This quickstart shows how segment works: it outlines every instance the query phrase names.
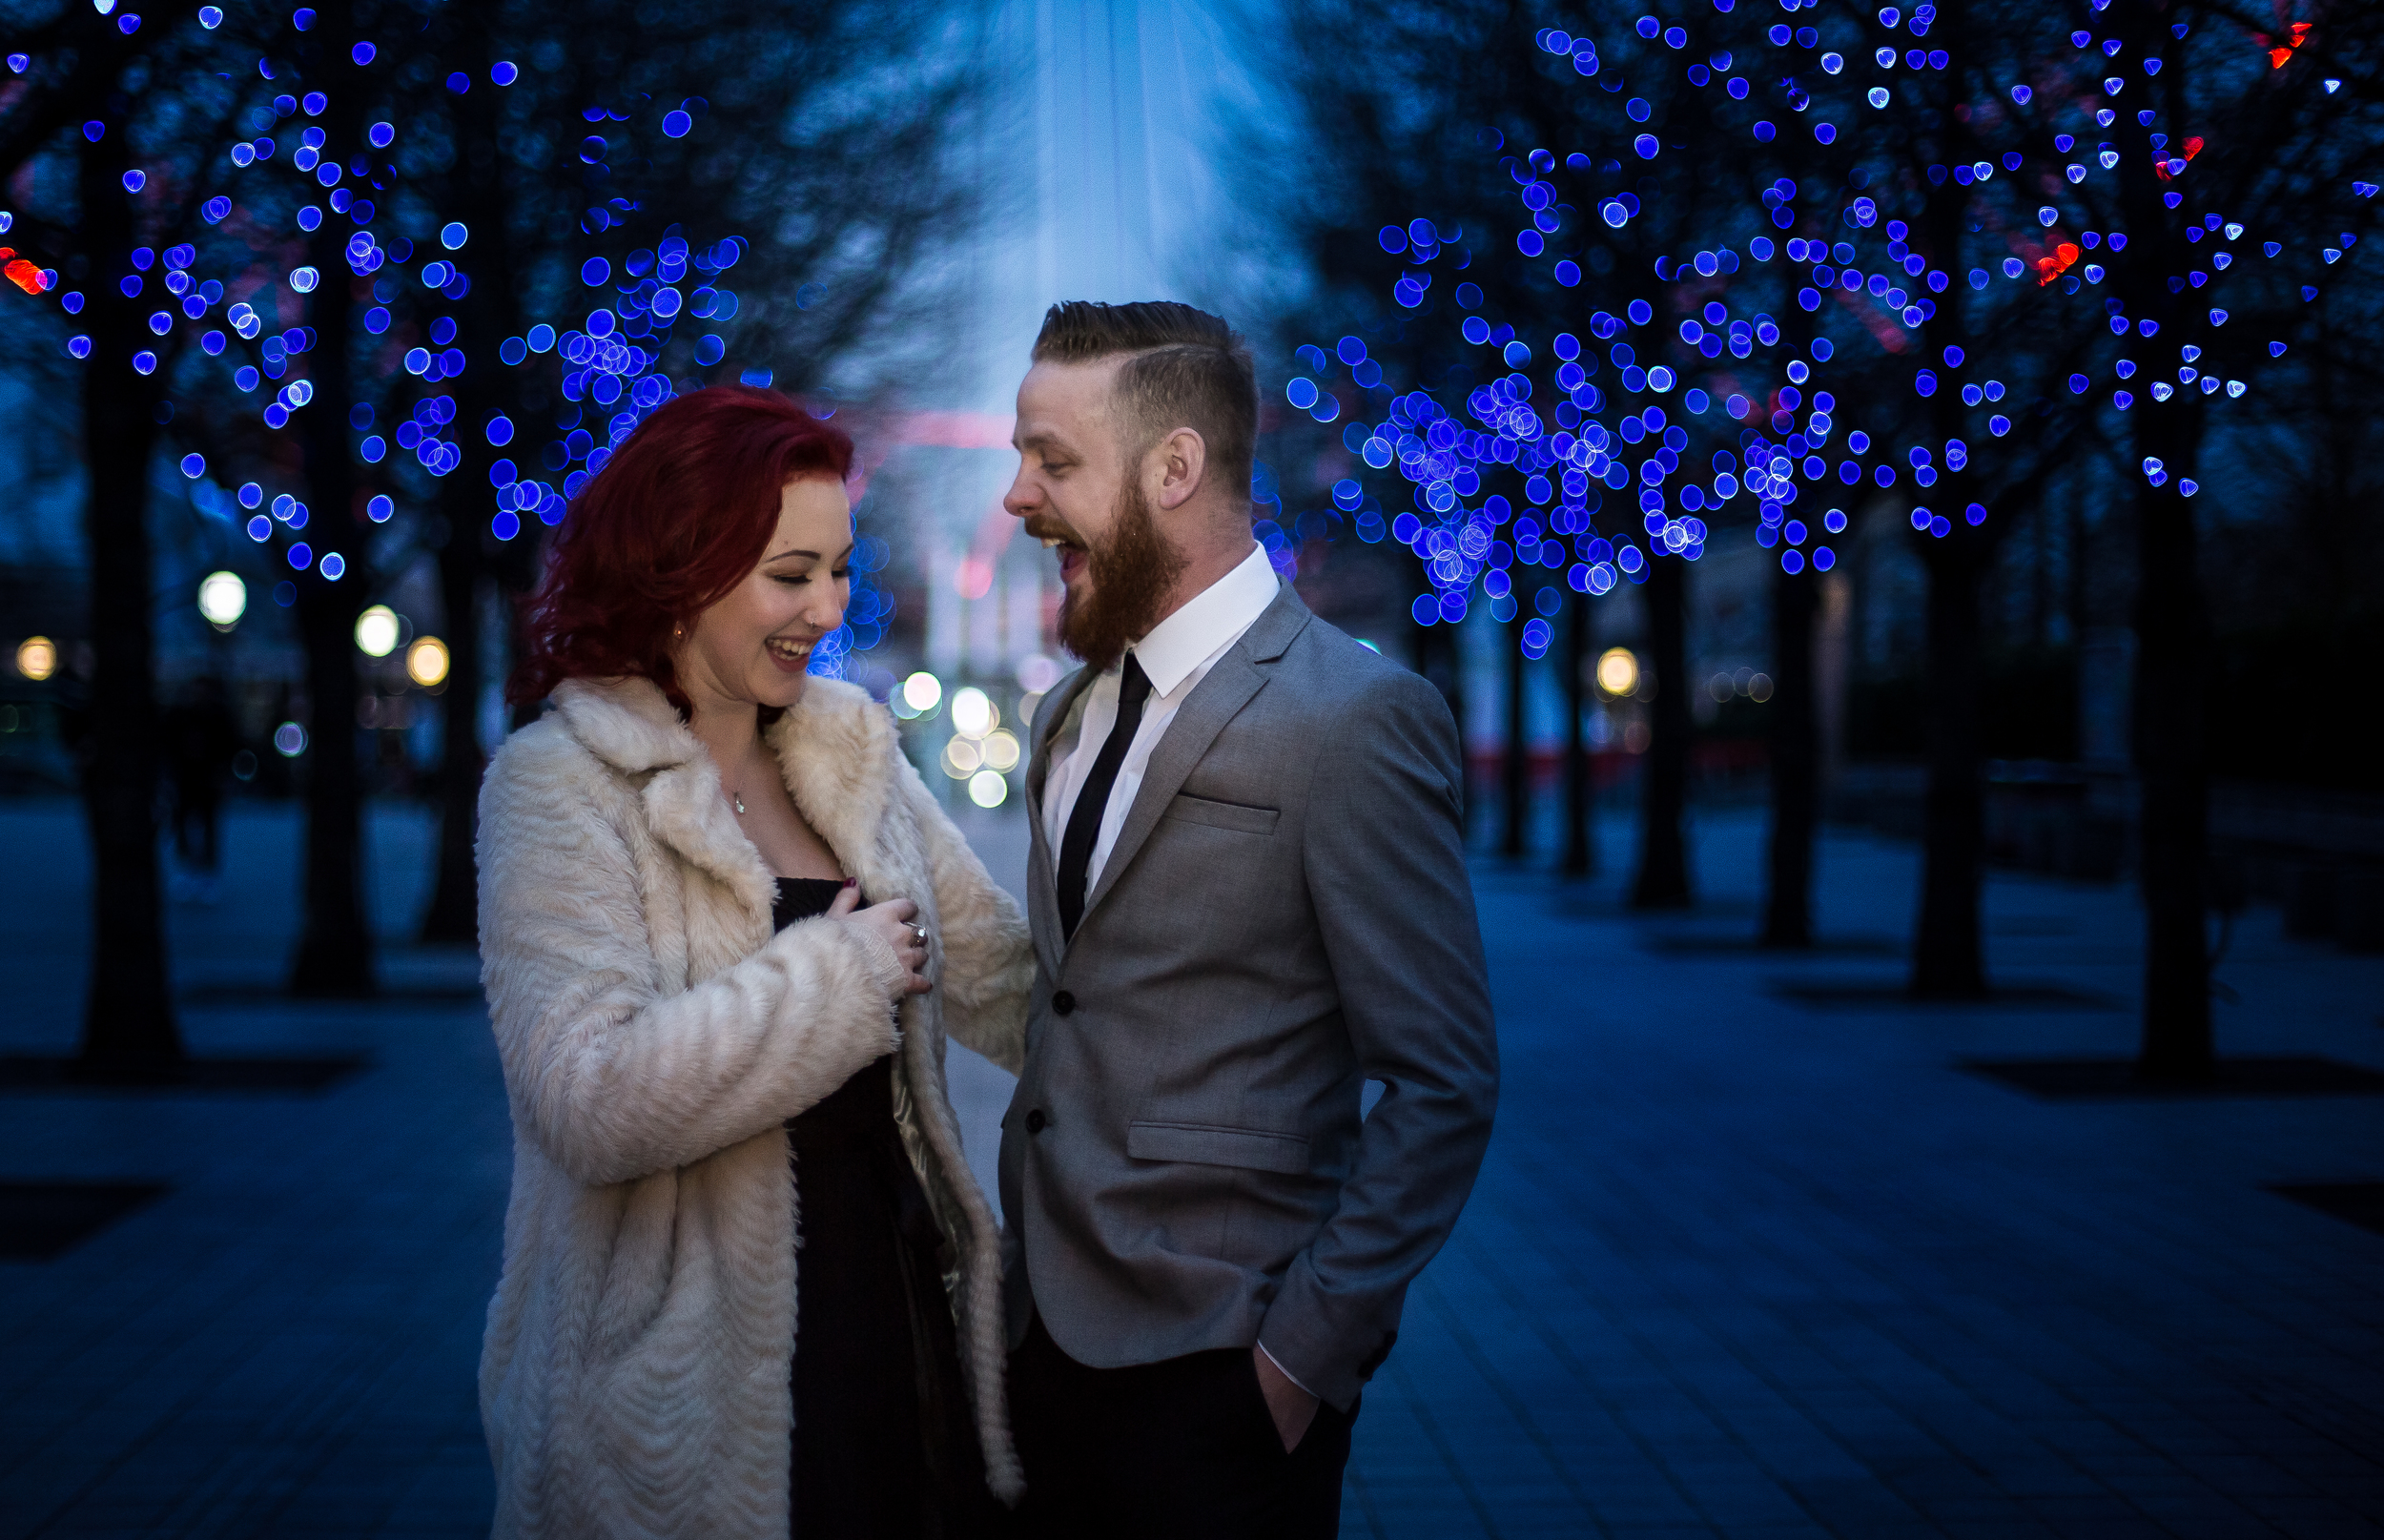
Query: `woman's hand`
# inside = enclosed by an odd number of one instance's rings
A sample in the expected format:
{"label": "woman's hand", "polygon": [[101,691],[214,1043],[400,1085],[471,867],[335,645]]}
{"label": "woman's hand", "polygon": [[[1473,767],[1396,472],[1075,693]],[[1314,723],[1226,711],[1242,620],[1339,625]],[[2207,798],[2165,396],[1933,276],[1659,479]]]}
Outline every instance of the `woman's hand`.
{"label": "woman's hand", "polygon": [[848,884],[832,902],[827,914],[858,925],[887,943],[906,970],[901,995],[926,994],[933,986],[924,975],[928,955],[923,935],[914,925],[918,906],[909,899],[892,899],[864,909],[858,908],[859,891],[857,884]]}

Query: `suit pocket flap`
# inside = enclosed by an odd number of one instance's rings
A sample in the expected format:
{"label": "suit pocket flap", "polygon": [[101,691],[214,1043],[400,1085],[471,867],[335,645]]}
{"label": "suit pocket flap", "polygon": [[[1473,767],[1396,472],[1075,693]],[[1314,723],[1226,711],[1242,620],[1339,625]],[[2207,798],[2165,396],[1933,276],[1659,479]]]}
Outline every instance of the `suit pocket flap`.
{"label": "suit pocket flap", "polygon": [[1280,810],[1215,801],[1185,794],[1179,794],[1171,801],[1166,814],[1167,818],[1245,832],[1272,835],[1280,818]]}
{"label": "suit pocket flap", "polygon": [[1308,1173],[1308,1141],[1305,1137],[1210,1125],[1135,1121],[1128,1126],[1127,1154],[1132,1159],[1217,1165],[1296,1175]]}

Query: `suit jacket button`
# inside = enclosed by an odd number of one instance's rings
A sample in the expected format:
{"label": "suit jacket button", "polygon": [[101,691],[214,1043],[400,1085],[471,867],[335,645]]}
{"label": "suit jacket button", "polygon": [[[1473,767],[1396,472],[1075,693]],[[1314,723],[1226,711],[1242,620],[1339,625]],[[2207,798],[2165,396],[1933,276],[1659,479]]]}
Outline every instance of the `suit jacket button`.
{"label": "suit jacket button", "polygon": [[1025,1119],[1025,1125],[1030,1135],[1039,1134],[1047,1124],[1047,1119],[1043,1110],[1038,1108],[1030,1110]]}
{"label": "suit jacket button", "polygon": [[1058,991],[1052,996],[1051,1003],[1053,1012],[1058,1016],[1064,1016],[1071,1015],[1077,1006],[1076,998],[1071,992],[1063,989]]}

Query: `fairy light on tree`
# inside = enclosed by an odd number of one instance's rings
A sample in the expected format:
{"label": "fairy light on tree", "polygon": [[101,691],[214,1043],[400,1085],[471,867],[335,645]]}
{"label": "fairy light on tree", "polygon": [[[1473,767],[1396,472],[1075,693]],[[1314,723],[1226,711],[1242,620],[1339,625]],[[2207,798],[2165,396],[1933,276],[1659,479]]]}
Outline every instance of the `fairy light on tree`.
{"label": "fairy light on tree", "polygon": [[[2034,33],[1916,6],[1768,22],[1750,39],[1739,18],[1637,22],[1619,121],[1587,154],[1662,166],[1675,115],[1655,81],[1717,85],[1738,108],[1742,144],[1793,175],[1758,179],[1761,207],[1716,211],[1702,278],[1728,287],[1731,254],[1778,274],[1773,315],[1686,296],[1689,262],[1674,257],[1629,304],[1524,335],[1480,316],[1465,334],[1509,367],[1488,393],[1409,392],[1382,427],[1348,434],[1372,469],[1431,470],[1387,527],[1418,553],[1431,587],[1414,606],[1419,623],[1448,623],[1482,604],[1512,614],[1528,562],[1560,540],[1573,593],[1593,593],[1705,546],[1725,487],[1666,468],[1624,483],[1578,531],[1583,504],[1562,496],[1636,460],[1651,429],[1683,439],[1742,421],[1730,497],[1749,493],[1784,572],[1825,570],[1850,509],[1894,501],[1932,574],[1932,623],[1942,732],[1916,987],[1956,994],[1983,988],[1977,941],[1979,828],[1976,678],[1978,583],[2000,530],[2085,449],[2119,435],[2140,482],[2147,724],[2165,687],[2189,750],[2165,761],[2199,763],[2198,724],[2185,721],[2187,637],[2200,634],[2184,499],[2196,494],[2205,413],[2246,397],[2290,338],[2252,319],[2280,298],[2261,263],[2336,264],[2360,237],[2376,135],[2344,131],[2355,110],[2319,30],[2299,23],[2255,49],[2230,30],[2196,41],[2186,19],[2105,4],[2052,54]],[[2148,825],[2189,856],[2158,879],[2148,995],[2146,1066],[2208,1064],[2198,770],[2175,776],[2147,754]],[[1581,280],[1573,254],[1556,251],[1583,211],[1622,235],[1678,193],[1670,183],[1612,187],[1569,205],[1551,152],[1511,174],[1527,218],[1516,250],[1560,287]],[[1706,360],[1763,353],[1746,414],[1682,411],[1698,364],[1648,324],[1661,311]],[[1472,310],[1492,280],[1434,272],[1438,245],[1412,227],[1384,231],[1384,249],[1408,259],[1393,298],[1411,311],[1434,291]],[[1585,78],[1599,74],[1598,44],[1550,29],[1539,41]],[[1610,395],[1578,424],[1546,415],[1552,383],[1569,398],[1602,380]],[[2325,144],[2332,178],[2296,179],[2287,143]],[[1520,517],[1511,487],[1536,475],[1557,493]],[[1304,350],[1307,384],[1328,394],[1334,354]],[[1373,500],[1354,475],[1335,488],[1337,504],[1362,513]],[[1525,651],[1546,650],[1550,629],[1525,626]],[[2287,287],[2312,303],[2324,285],[2302,277]],[[1601,344],[1613,372],[1588,380]]]}

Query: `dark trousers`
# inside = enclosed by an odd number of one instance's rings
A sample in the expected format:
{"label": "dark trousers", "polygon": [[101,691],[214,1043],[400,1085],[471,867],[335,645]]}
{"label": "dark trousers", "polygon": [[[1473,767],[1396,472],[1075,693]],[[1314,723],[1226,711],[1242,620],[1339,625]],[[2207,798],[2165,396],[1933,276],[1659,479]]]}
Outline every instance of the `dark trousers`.
{"label": "dark trousers", "polygon": [[1014,1517],[1015,1534],[1045,1540],[1182,1537],[1186,1540],[1317,1540],[1337,1535],[1344,1474],[1357,1406],[1345,1413],[1322,1405],[1300,1445],[1286,1454],[1267,1408],[1248,1348],[1207,1351],[1148,1365],[1100,1370],[1079,1364],[1058,1348],[1038,1317],[1008,1364],[1012,1418],[1029,1492]]}

